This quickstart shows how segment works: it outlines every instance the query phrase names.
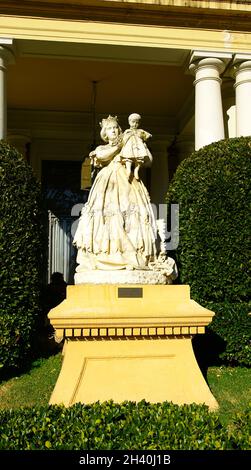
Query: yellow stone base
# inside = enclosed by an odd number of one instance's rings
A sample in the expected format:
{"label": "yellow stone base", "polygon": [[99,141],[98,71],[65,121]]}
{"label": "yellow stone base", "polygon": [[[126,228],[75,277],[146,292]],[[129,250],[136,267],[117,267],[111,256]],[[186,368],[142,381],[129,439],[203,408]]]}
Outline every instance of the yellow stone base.
{"label": "yellow stone base", "polygon": [[194,333],[203,333],[205,325],[211,321],[213,313],[190,299],[189,286],[135,286],[120,290],[121,286],[99,285],[101,286],[79,285],[68,288],[66,300],[50,312],[49,317],[58,334],[65,337],[63,365],[49,404],[62,404],[69,406],[77,402],[88,403],[110,400],[117,402],[128,400],[137,402],[143,399],[149,402],[171,401],[176,404],[193,403],[205,403],[212,410],[217,409],[218,405],[209,388],[199,368],[193,352],[191,340]]}
{"label": "yellow stone base", "polygon": [[206,383],[195,359],[190,339],[155,339],[95,341],[74,341],[68,340],[65,346],[63,364],[61,372],[50,400],[51,405],[62,403],[68,406],[77,402],[90,403],[97,401],[104,401],[112,399],[116,402],[121,402],[125,400],[136,401],[145,400],[151,402],[171,401],[176,404],[193,403],[206,403],[212,410],[217,408],[217,403]]}

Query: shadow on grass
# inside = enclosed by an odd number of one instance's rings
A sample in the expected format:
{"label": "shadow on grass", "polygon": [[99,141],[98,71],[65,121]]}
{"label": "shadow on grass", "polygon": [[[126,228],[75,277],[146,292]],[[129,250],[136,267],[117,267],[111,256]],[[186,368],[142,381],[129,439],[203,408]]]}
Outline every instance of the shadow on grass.
{"label": "shadow on grass", "polygon": [[196,359],[202,373],[207,382],[207,372],[209,367],[216,366],[220,366],[225,363],[219,357],[221,353],[225,351],[226,345],[225,341],[218,335],[211,330],[207,328],[205,334],[199,334],[195,335],[192,341],[193,348]]}

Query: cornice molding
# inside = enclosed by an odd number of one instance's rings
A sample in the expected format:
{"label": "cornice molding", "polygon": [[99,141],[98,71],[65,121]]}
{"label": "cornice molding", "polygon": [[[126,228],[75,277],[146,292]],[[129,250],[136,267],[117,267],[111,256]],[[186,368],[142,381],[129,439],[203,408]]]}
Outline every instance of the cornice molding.
{"label": "cornice molding", "polygon": [[62,0],[58,1],[38,0],[2,0],[0,7],[0,15],[53,19],[64,19],[80,21],[97,21],[127,24],[131,24],[163,26],[189,28],[241,31],[250,31],[251,12],[242,10],[202,8],[164,5],[144,4],[140,3],[114,2],[75,0],[70,1]]}

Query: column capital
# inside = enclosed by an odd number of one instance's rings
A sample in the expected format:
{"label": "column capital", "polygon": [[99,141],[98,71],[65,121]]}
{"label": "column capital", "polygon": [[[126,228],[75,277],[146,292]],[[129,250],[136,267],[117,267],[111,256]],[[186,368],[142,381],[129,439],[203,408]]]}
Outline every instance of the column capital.
{"label": "column capital", "polygon": [[233,58],[233,65],[241,65],[242,63],[249,62],[251,61],[251,54],[247,54],[237,53],[239,54],[235,54]]}
{"label": "column capital", "polygon": [[242,60],[236,61],[233,65],[233,77],[234,75],[236,82],[235,80],[234,88],[235,88],[245,83],[251,83],[251,56],[250,54],[250,58],[243,61]]}
{"label": "column capital", "polygon": [[7,64],[14,64],[15,62],[16,51],[15,50],[15,45],[13,39],[9,38],[0,38],[0,60],[1,58],[3,62]]}
{"label": "column capital", "polygon": [[229,72],[230,75],[233,79],[237,79],[238,73],[242,71],[250,69],[251,65],[251,54],[235,54]]}
{"label": "column capital", "polygon": [[206,51],[202,51],[194,50],[191,54],[189,65],[189,69],[191,73],[195,74],[199,68],[214,67],[218,70],[219,74],[223,73],[226,67],[232,58],[232,54],[226,52]]}

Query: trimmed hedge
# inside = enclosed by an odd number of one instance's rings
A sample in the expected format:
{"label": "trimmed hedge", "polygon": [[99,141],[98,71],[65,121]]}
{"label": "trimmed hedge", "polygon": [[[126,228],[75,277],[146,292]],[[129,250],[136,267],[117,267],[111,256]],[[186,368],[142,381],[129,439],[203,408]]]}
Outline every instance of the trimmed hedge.
{"label": "trimmed hedge", "polygon": [[16,368],[23,365],[31,349],[32,338],[36,325],[36,321],[40,312],[40,286],[42,281],[44,228],[42,223],[43,215],[40,186],[33,173],[32,169],[17,150],[3,141],[0,141],[0,254],[1,261],[0,282],[1,305],[0,310],[0,366],[6,368]]}
{"label": "trimmed hedge", "polygon": [[251,365],[251,317],[246,314],[251,311],[248,302],[250,295],[250,228],[251,224],[250,209],[251,153],[251,137],[245,137],[220,141],[202,148],[183,161],[178,168],[169,189],[167,196],[167,203],[179,203],[180,218],[179,245],[175,254],[178,266],[180,282],[191,286],[191,297],[204,306],[216,312],[216,318],[209,327],[226,342],[226,350],[221,357],[245,365]]}
{"label": "trimmed hedge", "polygon": [[234,418],[232,427],[231,431],[231,435],[233,439],[233,447],[237,449],[247,450],[251,450],[251,405],[248,410],[244,413],[238,413]]}
{"label": "trimmed hedge", "polygon": [[51,406],[39,408],[0,411],[1,430],[0,449],[17,450],[107,450],[117,450],[134,449],[147,450],[151,449],[160,450],[202,450],[241,449],[250,448],[248,432],[250,414],[240,414],[233,429],[236,427],[237,436],[223,428],[216,413],[210,413],[205,405],[185,405],[179,406],[168,402],[153,404],[142,401],[138,403],[128,402],[117,404],[110,401],[102,404],[98,402],[91,405],[76,404],[68,408],[61,406]]}
{"label": "trimmed hedge", "polygon": [[225,349],[220,353],[220,357],[232,365],[251,366],[251,317],[248,315],[250,311],[250,305],[247,303],[227,303],[207,303],[206,307],[215,312],[217,312],[210,326],[211,331],[212,331],[221,337],[225,343]]}

